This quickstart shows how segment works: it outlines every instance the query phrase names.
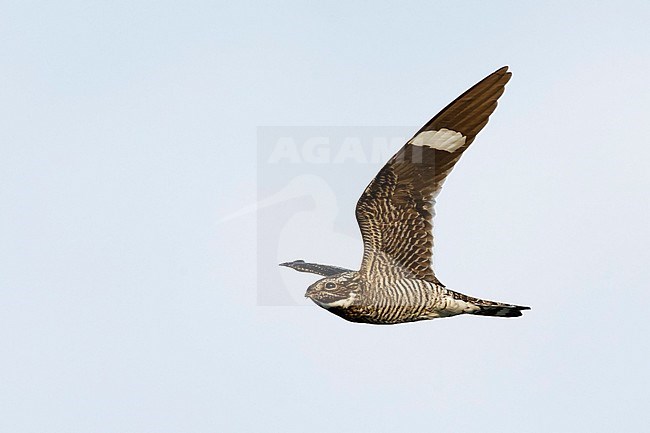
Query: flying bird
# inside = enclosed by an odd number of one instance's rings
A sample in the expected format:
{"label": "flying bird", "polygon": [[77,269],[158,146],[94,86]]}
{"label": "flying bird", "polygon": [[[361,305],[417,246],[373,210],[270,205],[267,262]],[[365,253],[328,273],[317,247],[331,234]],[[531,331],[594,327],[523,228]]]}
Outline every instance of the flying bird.
{"label": "flying bird", "polygon": [[299,260],[280,264],[298,271],[317,274],[325,277],[308,287],[305,295],[321,307],[349,321],[374,324],[393,324],[468,314],[501,317],[517,317],[530,307],[479,299],[449,289],[437,279],[432,268],[433,236],[432,232],[433,206],[445,180],[463,153],[487,123],[512,75],[505,66],[487,76],[448,105],[420,129],[384,166],[363,192],[356,206],[356,216],[362,236],[364,248],[362,263],[358,271]]}

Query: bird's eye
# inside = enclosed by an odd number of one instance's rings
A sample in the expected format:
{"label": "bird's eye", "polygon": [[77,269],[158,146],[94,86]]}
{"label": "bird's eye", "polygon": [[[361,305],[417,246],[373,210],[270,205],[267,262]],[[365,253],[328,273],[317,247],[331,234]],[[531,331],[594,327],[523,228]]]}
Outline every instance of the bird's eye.
{"label": "bird's eye", "polygon": [[325,288],[330,289],[332,289],[336,287],[336,284],[331,282],[327,282],[329,283],[326,283]]}

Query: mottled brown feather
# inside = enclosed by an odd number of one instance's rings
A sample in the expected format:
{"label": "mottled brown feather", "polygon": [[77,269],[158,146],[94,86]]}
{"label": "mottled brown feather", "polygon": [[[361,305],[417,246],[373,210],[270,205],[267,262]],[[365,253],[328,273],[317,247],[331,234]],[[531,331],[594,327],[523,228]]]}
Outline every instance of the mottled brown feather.
{"label": "mottled brown feather", "polygon": [[388,272],[392,275],[422,279],[440,284],[432,269],[432,255],[433,245],[432,224],[434,199],[439,192],[447,176],[464,152],[487,122],[497,105],[497,99],[503,94],[505,85],[512,76],[504,66],[485,78],[464,93],[442,110],[417,132],[436,131],[444,128],[462,133],[466,138],[465,143],[453,152],[406,144],[390,159],[368,186],[358,201],[356,213],[364,244],[364,254],[360,272],[369,275]]}

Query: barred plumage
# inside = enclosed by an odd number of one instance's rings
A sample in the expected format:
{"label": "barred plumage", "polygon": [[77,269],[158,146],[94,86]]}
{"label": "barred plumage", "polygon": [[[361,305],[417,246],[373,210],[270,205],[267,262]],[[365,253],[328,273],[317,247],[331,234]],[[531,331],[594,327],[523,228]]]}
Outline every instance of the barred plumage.
{"label": "barred plumage", "polygon": [[302,272],[311,272],[325,277],[309,287],[305,295],[325,309],[350,321],[378,324],[392,324],[465,314],[505,317],[518,317],[527,307],[478,299],[447,289],[435,276],[432,267],[433,236],[432,231],[433,204],[447,176],[461,156],[487,122],[512,74],[504,67],[486,77],[447,106],[430,121],[389,160],[364,191],[356,207],[356,214],[364,244],[363,261],[358,271],[332,266],[305,262],[301,260],[282,264]]}

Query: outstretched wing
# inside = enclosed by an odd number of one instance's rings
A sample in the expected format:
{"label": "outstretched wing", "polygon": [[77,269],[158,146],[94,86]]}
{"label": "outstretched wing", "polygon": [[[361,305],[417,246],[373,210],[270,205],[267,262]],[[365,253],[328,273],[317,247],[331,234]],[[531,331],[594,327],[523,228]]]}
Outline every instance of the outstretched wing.
{"label": "outstretched wing", "polygon": [[417,132],[384,166],[362,194],[356,208],[356,215],[363,238],[364,250],[361,272],[372,274],[391,275],[397,273],[403,276],[429,280],[438,283],[431,266],[433,245],[432,224],[434,199],[439,192],[445,179],[461,156],[487,122],[497,105],[498,100],[511,76],[505,66],[488,76],[453,101]]}
{"label": "outstretched wing", "polygon": [[351,270],[344,268],[334,266],[318,264],[314,263],[307,263],[303,260],[298,260],[291,262],[282,263],[279,265],[291,268],[300,272],[304,272],[316,274],[324,276],[331,276],[340,274],[346,272],[351,272]]}

